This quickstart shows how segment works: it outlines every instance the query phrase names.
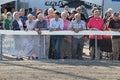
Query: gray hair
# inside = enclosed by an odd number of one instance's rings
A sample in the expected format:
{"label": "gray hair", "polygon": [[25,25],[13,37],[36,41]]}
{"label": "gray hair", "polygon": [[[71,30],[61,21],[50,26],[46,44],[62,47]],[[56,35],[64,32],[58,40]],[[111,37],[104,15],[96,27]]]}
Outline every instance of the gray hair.
{"label": "gray hair", "polygon": [[54,13],[54,9],[53,8],[49,8],[48,11],[48,12],[52,10]]}
{"label": "gray hair", "polygon": [[32,14],[28,14],[27,18],[34,15],[32,15]]}
{"label": "gray hair", "polygon": [[40,17],[44,18],[44,16],[41,12],[37,17],[39,18]]}
{"label": "gray hair", "polygon": [[107,12],[108,11],[112,10],[110,11],[114,10],[112,8],[108,8]]}
{"label": "gray hair", "polygon": [[64,13],[65,14],[68,16],[68,12],[67,11],[63,11],[61,14],[61,17]]}

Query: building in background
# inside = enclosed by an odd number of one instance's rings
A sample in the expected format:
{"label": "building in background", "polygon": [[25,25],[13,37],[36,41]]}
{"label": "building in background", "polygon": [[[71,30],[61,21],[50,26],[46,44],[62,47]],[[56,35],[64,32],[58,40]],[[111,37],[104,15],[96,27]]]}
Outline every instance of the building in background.
{"label": "building in background", "polygon": [[[64,10],[63,9],[63,8],[60,7],[62,6],[69,3],[71,1],[75,2],[76,1],[82,1],[84,3],[83,6],[87,6],[86,5],[94,7],[95,6],[101,6],[101,7],[103,11],[103,14],[108,8],[112,8],[115,12],[120,10],[120,0],[0,0],[0,4],[2,9],[4,9],[6,7],[9,9],[14,8],[16,10],[20,10],[18,9],[23,8],[27,10],[29,8],[39,8],[43,10],[48,8],[52,6],[53,7],[60,11]],[[89,15],[91,14],[90,11],[90,9],[87,10]],[[72,8],[74,7],[70,8],[70,9],[74,9]],[[76,4],[78,5],[81,3]],[[2,11],[1,9],[0,11]]]}
{"label": "building in background", "polygon": [[103,14],[108,8],[112,8],[113,9],[113,13],[114,12],[120,11],[120,0],[82,0],[85,1],[87,3],[88,2],[96,4],[101,6]]}
{"label": "building in background", "polygon": [[103,0],[104,6],[103,11],[105,11],[109,8],[112,8],[113,10],[113,12],[120,11],[120,0]]}

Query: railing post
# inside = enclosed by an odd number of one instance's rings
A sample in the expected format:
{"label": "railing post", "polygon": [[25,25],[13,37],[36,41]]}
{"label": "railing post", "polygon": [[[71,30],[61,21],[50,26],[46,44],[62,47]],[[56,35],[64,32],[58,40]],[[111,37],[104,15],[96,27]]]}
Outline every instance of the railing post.
{"label": "railing post", "polygon": [[98,60],[98,56],[97,45],[97,35],[95,35],[95,60],[99,61]]}
{"label": "railing post", "polygon": [[44,56],[46,56],[46,50],[45,52],[46,47],[45,40],[45,35],[43,35],[44,39]]}
{"label": "railing post", "polygon": [[0,60],[2,60],[2,34],[0,34]]}

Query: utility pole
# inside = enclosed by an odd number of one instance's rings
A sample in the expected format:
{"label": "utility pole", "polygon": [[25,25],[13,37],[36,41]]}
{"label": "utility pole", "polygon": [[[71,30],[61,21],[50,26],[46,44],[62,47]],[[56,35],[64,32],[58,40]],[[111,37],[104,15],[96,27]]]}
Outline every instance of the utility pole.
{"label": "utility pole", "polygon": [[104,9],[104,0],[102,0],[102,7],[101,5],[102,11],[102,18],[104,15],[104,11],[103,13]]}
{"label": "utility pole", "polygon": [[2,8],[0,4],[0,20],[1,18],[1,8]]}
{"label": "utility pole", "polygon": [[15,0],[15,10],[18,11],[20,6],[20,0]]}

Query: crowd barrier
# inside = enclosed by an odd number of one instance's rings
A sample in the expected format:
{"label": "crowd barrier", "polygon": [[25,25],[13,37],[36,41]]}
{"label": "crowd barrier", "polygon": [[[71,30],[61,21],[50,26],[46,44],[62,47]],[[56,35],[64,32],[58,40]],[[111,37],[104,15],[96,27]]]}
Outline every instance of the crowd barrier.
{"label": "crowd barrier", "polygon": [[[97,35],[111,35],[112,36],[113,35],[120,36],[120,32],[114,31],[101,31],[87,30],[80,31],[77,33],[76,33],[72,31],[53,31],[43,30],[42,29],[41,34],[39,34],[35,31],[20,31],[6,30],[0,30],[0,39],[1,37],[0,42],[1,46],[0,47],[0,58],[2,61],[2,48],[3,42],[2,41],[2,37],[8,35],[17,35],[15,36],[24,35],[22,36],[29,35],[42,35],[46,36],[47,35],[95,35],[95,59],[98,60],[97,49],[97,43],[96,45],[97,41]],[[44,38],[44,46],[45,44],[45,36]],[[45,52],[45,45],[44,47],[44,54]]]}

